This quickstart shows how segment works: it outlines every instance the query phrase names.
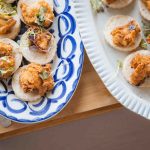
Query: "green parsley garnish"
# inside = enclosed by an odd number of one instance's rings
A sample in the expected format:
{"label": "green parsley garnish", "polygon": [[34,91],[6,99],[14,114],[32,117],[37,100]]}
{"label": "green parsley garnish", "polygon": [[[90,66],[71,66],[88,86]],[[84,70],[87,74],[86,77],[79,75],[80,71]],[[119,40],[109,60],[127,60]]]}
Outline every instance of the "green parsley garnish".
{"label": "green parsley garnish", "polygon": [[36,16],[37,18],[36,23],[41,26],[43,26],[43,24],[45,20],[45,16],[44,15],[46,11],[46,8],[45,7],[41,7],[38,14]]}
{"label": "green parsley garnish", "polygon": [[44,70],[44,72],[43,70],[41,74],[39,74],[39,75],[42,80],[45,80],[49,78],[49,73],[48,72]]}
{"label": "green parsley garnish", "polygon": [[16,8],[16,6],[13,7],[11,4],[8,4],[2,1],[0,1],[0,14],[2,14],[11,16],[16,14],[17,13]]}
{"label": "green parsley garnish", "polygon": [[123,62],[119,60],[117,60],[117,65],[120,70],[123,66]]}
{"label": "green parsley garnish", "polygon": [[143,39],[142,38],[140,45],[141,48],[146,49],[147,49],[147,45],[148,46],[146,41]]}
{"label": "green parsley garnish", "polygon": [[9,60],[8,59],[8,57],[6,56],[4,56],[0,58],[0,60],[5,61]]}
{"label": "green parsley garnish", "polygon": [[143,32],[145,37],[147,37],[150,33],[150,24],[147,22],[142,22],[143,26]]}
{"label": "green parsley garnish", "polygon": [[34,40],[35,39],[36,33],[35,34],[34,30],[30,30],[29,32],[28,30],[28,37],[32,38],[32,36]]}
{"label": "green parsley garnish", "polygon": [[102,0],[90,0],[90,2],[94,11],[98,13],[101,12],[105,11],[104,10],[104,9],[103,5]]}
{"label": "green parsley garnish", "polygon": [[9,56],[2,56],[0,59],[2,61],[8,62],[9,64],[10,61]]}
{"label": "green parsley garnish", "polygon": [[3,75],[9,72],[13,72],[14,71],[14,67],[10,67],[9,69],[5,70],[0,69],[0,75]]}

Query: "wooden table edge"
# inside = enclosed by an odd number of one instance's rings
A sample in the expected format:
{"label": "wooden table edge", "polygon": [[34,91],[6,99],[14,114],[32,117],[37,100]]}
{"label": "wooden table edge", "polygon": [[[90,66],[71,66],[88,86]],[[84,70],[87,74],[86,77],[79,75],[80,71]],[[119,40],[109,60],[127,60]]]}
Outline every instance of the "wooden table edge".
{"label": "wooden table edge", "polygon": [[22,128],[10,131],[0,134],[0,140],[2,140],[12,137],[25,134],[28,133],[30,133],[32,130],[32,133],[36,131],[37,131],[47,128],[60,125],[60,124],[69,123],[69,122],[78,120],[85,119],[90,117],[99,115],[103,113],[109,112],[114,110],[122,108],[122,105],[118,103],[108,106],[106,106],[99,108],[98,108],[94,110],[87,111],[83,113],[80,113],[68,116],[60,119],[60,118],[52,120],[51,119],[48,121],[41,123],[30,125],[23,126]]}

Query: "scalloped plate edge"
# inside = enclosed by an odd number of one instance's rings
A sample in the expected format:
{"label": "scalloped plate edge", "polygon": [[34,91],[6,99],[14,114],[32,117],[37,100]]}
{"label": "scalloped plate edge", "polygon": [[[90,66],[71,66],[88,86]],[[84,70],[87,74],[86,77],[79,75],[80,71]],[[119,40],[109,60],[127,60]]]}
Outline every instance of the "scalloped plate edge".
{"label": "scalloped plate edge", "polygon": [[[77,22],[81,36],[85,49],[90,60],[95,69],[99,76],[102,80],[109,91],[120,103],[130,110],[146,118],[146,119],[150,119],[150,104],[146,101],[145,100],[138,97],[133,94],[128,94],[130,93],[126,87],[126,90],[124,86],[119,84],[119,82],[111,77],[111,71],[112,71],[108,65],[109,65],[107,61],[106,62],[106,57],[103,51],[101,50],[100,52],[100,45],[98,41],[98,37],[96,31],[96,29],[94,25],[94,21],[92,17],[91,11],[86,10],[89,9],[87,5],[87,0],[74,0],[75,11],[77,20]],[[93,29],[90,28],[92,27]]]}

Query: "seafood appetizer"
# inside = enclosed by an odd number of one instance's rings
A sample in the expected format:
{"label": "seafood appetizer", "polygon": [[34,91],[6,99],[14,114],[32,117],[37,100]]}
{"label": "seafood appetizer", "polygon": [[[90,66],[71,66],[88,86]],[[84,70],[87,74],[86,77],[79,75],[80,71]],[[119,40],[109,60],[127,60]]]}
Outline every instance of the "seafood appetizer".
{"label": "seafood appetizer", "polygon": [[25,101],[34,101],[38,100],[43,96],[49,91],[53,89],[54,85],[54,81],[51,74],[51,68],[50,64],[47,64],[43,66],[39,65],[41,64],[32,63],[30,65],[24,66],[19,69],[18,70],[14,75],[12,81],[12,87],[14,91],[16,96]]}
{"label": "seafood appetizer", "polygon": [[135,86],[150,87],[150,78],[149,80],[150,74],[150,51],[146,50],[142,50],[135,52],[126,57],[125,61],[124,59],[123,70],[123,74],[127,81],[131,84]]}
{"label": "seafood appetizer", "polygon": [[57,48],[56,46],[56,42],[54,36],[46,30],[42,28],[38,27],[31,27],[22,35],[20,43],[20,50],[21,50],[23,55],[29,62],[33,62],[41,64],[45,64],[52,61],[51,60],[54,58]]}
{"label": "seafood appetizer", "polygon": [[102,0],[103,3],[107,6],[111,8],[117,9],[122,8],[127,6],[131,3],[132,3],[133,0]]}
{"label": "seafood appetizer", "polygon": [[19,45],[15,42],[10,39],[4,38],[5,39],[0,39],[0,79],[6,79],[12,75],[19,67],[21,64],[22,59],[22,55],[19,50]]}
{"label": "seafood appetizer", "polygon": [[141,41],[142,37],[142,34],[141,29],[139,25],[136,21],[136,20],[129,16],[120,15],[116,15],[116,16],[111,17],[108,21],[105,27],[104,32],[105,38],[108,43],[114,48],[118,50],[126,52],[128,51],[132,51],[136,49],[139,45]]}
{"label": "seafood appetizer", "polygon": [[150,21],[150,0],[139,0],[139,5],[141,16],[145,19],[149,21]]}
{"label": "seafood appetizer", "polygon": [[49,28],[52,24],[54,19],[53,6],[53,0],[19,0],[17,9],[21,19],[24,23],[30,26],[35,25],[37,25],[45,28]]}
{"label": "seafood appetizer", "polygon": [[21,18],[19,18],[15,9],[11,4],[3,3],[5,2],[0,2],[0,8],[1,6],[0,13],[0,38],[6,38],[15,39],[15,38],[18,34],[20,30],[20,24],[21,26],[20,19]]}

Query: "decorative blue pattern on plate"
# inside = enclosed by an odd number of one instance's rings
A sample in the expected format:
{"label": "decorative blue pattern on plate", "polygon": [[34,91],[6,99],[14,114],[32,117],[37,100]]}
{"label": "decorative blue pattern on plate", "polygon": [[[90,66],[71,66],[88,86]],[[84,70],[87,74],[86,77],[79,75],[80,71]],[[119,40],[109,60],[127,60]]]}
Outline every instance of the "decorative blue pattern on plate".
{"label": "decorative blue pattern on plate", "polygon": [[[38,102],[34,102],[30,103],[24,102],[18,99],[14,94],[11,87],[11,79],[4,81],[0,81],[0,114],[14,121],[25,123],[34,123],[43,121],[52,117],[62,110],[69,101],[73,94],[77,86],[80,76],[83,64],[84,50],[76,23],[74,16],[74,12],[73,3],[71,0],[54,0],[54,10],[56,18],[53,26],[50,32],[54,32],[54,36],[56,37],[57,43],[57,55],[54,61],[51,62],[53,71],[54,79],[56,83],[53,92],[49,93]],[[21,30],[24,32],[24,29]]]}

